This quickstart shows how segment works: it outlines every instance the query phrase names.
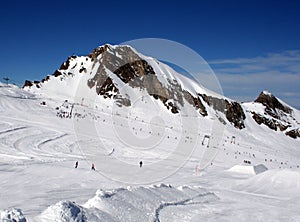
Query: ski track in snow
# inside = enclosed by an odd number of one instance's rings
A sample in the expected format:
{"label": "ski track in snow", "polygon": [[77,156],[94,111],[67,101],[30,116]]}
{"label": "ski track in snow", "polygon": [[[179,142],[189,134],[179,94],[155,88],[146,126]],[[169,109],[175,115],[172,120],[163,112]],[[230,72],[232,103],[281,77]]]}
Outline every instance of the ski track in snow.
{"label": "ski track in snow", "polygon": [[[28,136],[23,136],[19,138],[15,141],[13,143],[13,147],[19,152],[26,156],[26,155],[31,154],[30,158],[38,158],[42,156],[48,157],[52,157],[56,156],[58,157],[55,153],[53,147],[56,147],[54,143],[52,146],[44,146],[48,143],[53,142],[58,142],[60,141],[56,141],[66,136],[67,134],[58,135],[53,135],[53,137],[45,136],[45,135],[53,133],[54,132],[43,131],[37,130],[41,132],[32,134],[31,135],[30,131],[24,134]],[[51,150],[47,150],[47,148],[52,148]]]}
{"label": "ski track in snow", "polygon": [[213,195],[215,194],[209,192],[204,194],[199,194],[196,196],[195,197],[182,200],[175,202],[162,203],[155,211],[155,217],[154,222],[161,222],[160,217],[160,215],[161,211],[168,207],[173,206],[185,206],[201,204],[205,203],[203,202],[195,202],[193,201],[195,198],[208,196]]}
{"label": "ski track in snow", "polygon": [[8,129],[3,131],[0,131],[0,135],[3,134],[14,132],[28,128],[25,126],[21,127],[17,127],[12,129]]}

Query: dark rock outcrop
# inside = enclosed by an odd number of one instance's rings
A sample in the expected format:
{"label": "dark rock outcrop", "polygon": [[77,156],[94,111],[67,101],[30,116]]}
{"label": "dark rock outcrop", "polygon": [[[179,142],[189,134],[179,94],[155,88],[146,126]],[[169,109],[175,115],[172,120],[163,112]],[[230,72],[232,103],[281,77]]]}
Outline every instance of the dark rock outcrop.
{"label": "dark rock outcrop", "polygon": [[286,131],[286,135],[287,135],[295,139],[299,137],[300,137],[300,130],[298,129],[294,129],[292,130],[291,130],[287,132]]}
{"label": "dark rock outcrop", "polygon": [[183,90],[183,93],[185,100],[197,109],[202,116],[207,116],[208,114],[206,109],[201,100],[201,97],[200,96],[196,97],[192,96],[189,92],[185,90],[184,92]]}
{"label": "dark rock outcrop", "polygon": [[99,55],[106,51],[107,51],[107,50],[109,47],[109,45],[106,45],[99,47],[93,50],[94,51],[87,56],[89,57],[93,60],[91,61],[95,61]]}
{"label": "dark rock outcrop", "polygon": [[214,109],[220,112],[224,113],[228,121],[232,123],[236,128],[241,129],[245,128],[244,121],[246,118],[245,114],[240,104],[236,102],[229,102],[228,100],[214,97],[205,95],[206,94],[201,94],[201,96],[206,103]]}
{"label": "dark rock outcrop", "polygon": [[275,96],[269,93],[263,92],[261,92],[257,99],[253,102],[263,103],[262,104],[266,106],[266,112],[270,115],[277,115],[276,110],[276,109],[281,110],[286,113],[291,114],[292,110],[288,107],[285,106],[281,103],[279,101]]}
{"label": "dark rock outcrop", "polygon": [[25,87],[29,87],[33,86],[33,83],[31,81],[27,80],[25,80],[25,82],[23,86],[23,89]]}
{"label": "dark rock outcrop", "polygon": [[226,99],[225,101],[226,105],[226,109],[225,113],[226,117],[229,121],[229,122],[233,123],[233,124],[236,128],[241,129],[245,128],[244,121],[246,118],[246,117],[242,108],[240,104],[236,102],[228,102]]}
{"label": "dark rock outcrop", "polygon": [[277,131],[278,128],[281,131],[288,131],[284,133],[293,138],[297,138],[298,136],[299,131],[295,130],[288,130],[291,126],[290,122],[287,119],[292,118],[293,110],[290,108],[282,104],[276,97],[269,93],[264,91],[265,92],[261,92],[257,99],[256,98],[255,102],[260,103],[265,107],[264,110],[264,115],[253,112],[252,111],[252,116],[255,121],[260,125],[263,124],[267,126],[271,129]]}
{"label": "dark rock outcrop", "polygon": [[74,57],[73,55],[72,57],[68,57],[67,61],[61,64],[60,68],[58,69],[61,70],[67,70],[68,69],[70,65],[70,61],[72,58],[76,58],[76,56]]}
{"label": "dark rock outcrop", "polygon": [[272,119],[269,119],[256,113],[252,112],[252,116],[255,121],[260,125],[263,124],[267,126],[271,129],[277,131],[277,124],[276,120]]}
{"label": "dark rock outcrop", "polygon": [[[160,100],[166,107],[169,110],[173,113],[178,113],[180,109],[180,106],[183,106],[183,91],[180,85],[175,82],[169,82],[171,87],[164,86],[159,80],[152,66],[148,64],[148,62],[142,59],[129,47],[125,46],[112,48],[108,46],[104,46],[93,51],[89,56],[94,61],[94,65],[98,63],[99,65],[96,75],[91,79],[90,79],[88,84],[90,88],[96,86],[97,89],[108,89],[108,87],[102,85],[107,85],[107,79],[110,79],[109,75],[106,70],[108,70],[118,76],[120,80],[133,88],[138,88],[141,90],[146,90],[148,94],[157,100]],[[117,86],[113,87],[119,99],[122,97]],[[110,85],[114,83],[109,80]],[[103,95],[103,93],[99,93],[97,94]],[[127,101],[125,104],[129,104]]]}
{"label": "dark rock outcrop", "polygon": [[43,83],[49,80],[50,78],[49,74],[48,76],[44,77],[46,78],[43,78],[41,82]]}

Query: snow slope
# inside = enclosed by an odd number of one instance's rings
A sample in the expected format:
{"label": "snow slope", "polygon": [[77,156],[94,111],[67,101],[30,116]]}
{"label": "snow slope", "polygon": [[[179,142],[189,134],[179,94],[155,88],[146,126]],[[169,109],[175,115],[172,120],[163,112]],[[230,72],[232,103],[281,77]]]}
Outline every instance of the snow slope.
{"label": "snow slope", "polygon": [[[72,119],[58,117],[55,108],[61,101],[30,93],[13,86],[1,86],[1,120],[0,125],[1,157],[0,174],[1,194],[0,209],[4,210],[1,217],[6,219],[9,211],[14,212],[14,208],[22,209],[23,214],[27,221],[87,221],[139,221],[143,218],[147,221],[220,221],[245,220],[256,211],[252,221],[262,220],[279,221],[297,221],[299,217],[298,211],[299,203],[295,197],[297,193],[300,154],[298,148],[299,142],[284,135],[262,128],[258,128],[256,123],[250,118],[246,120],[247,128],[242,131],[227,125],[216,156],[205,170],[199,171],[199,161],[208,144],[206,140],[202,146],[202,140],[209,130],[199,130],[199,138],[194,137],[189,140],[198,140],[195,151],[188,158],[184,165],[178,167],[174,174],[166,174],[162,181],[173,185],[133,185],[128,188],[128,184],[114,178],[117,174],[128,177],[143,177],[135,171],[130,171],[122,165],[124,161],[145,174],[157,160],[166,158],[169,152],[183,152],[174,149],[175,137],[182,138],[182,132],[174,127],[165,131],[161,142],[155,149],[139,150],[129,147],[113,133],[117,129],[113,122],[120,124],[124,122],[112,116],[109,108],[104,107],[98,111],[99,119],[98,132],[101,132],[101,146],[94,134],[77,137]],[[244,165],[243,160],[251,160],[251,166],[263,163],[271,170],[255,176],[226,171],[235,165]],[[142,110],[131,112],[132,118],[129,123],[137,138],[143,138],[148,126],[146,121],[150,114],[142,115]],[[97,172],[89,171],[94,153],[103,155],[102,163],[96,163]],[[172,162],[163,161],[159,164],[162,171],[168,170]],[[111,178],[101,172],[105,166],[115,172]],[[75,160],[79,160],[79,169],[74,169]],[[145,165],[140,169],[138,163],[142,159]],[[261,133],[269,133],[266,141]],[[118,159],[111,165],[111,157]],[[159,172],[153,171],[153,179]],[[46,105],[41,105],[41,101],[46,101]],[[190,200],[199,194],[198,198]],[[235,142],[231,140],[235,135]],[[84,113],[88,113],[87,107]],[[113,148],[114,152],[109,155]]]}
{"label": "snow slope", "polygon": [[[257,103],[241,105],[245,115],[245,128],[237,129],[227,120],[225,114],[218,112],[204,103],[208,112],[208,116],[202,116],[194,107],[187,105],[178,113],[171,113],[162,102],[145,93],[145,90],[129,87],[115,79],[123,96],[127,93],[131,100],[131,106],[118,106],[113,100],[98,96],[87,87],[76,87],[89,80],[89,76],[79,75],[81,69],[92,61],[83,56],[78,58],[76,75],[63,74],[57,77],[52,76],[38,87],[34,86],[25,90],[12,85],[0,84],[0,197],[1,221],[25,221],[67,221],[300,221],[299,206],[299,169],[300,161],[299,138],[292,139],[280,131],[270,130],[266,125],[258,125],[252,117],[251,110],[264,115],[263,107]],[[164,69],[170,79],[174,78],[191,92],[199,92],[197,87],[208,95],[216,96],[175,73],[165,65],[154,67]],[[253,173],[255,166],[264,164],[268,170],[258,174]],[[220,124],[217,117],[223,118],[227,125]],[[298,111],[294,110],[293,118],[298,121]],[[75,161],[79,162],[78,169],[74,168]],[[156,63],[150,58],[144,58],[151,63]],[[90,169],[93,162],[97,170]],[[71,59],[69,68],[75,66]],[[235,166],[239,166],[237,170],[229,171]],[[142,159],[143,167],[138,166]],[[71,97],[75,94],[78,98]]]}

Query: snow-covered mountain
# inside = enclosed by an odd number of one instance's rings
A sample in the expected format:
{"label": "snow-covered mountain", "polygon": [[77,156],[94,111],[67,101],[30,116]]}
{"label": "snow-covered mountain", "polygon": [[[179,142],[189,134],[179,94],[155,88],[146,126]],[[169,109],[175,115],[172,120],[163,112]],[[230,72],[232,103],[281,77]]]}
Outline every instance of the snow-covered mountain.
{"label": "snow-covered mountain", "polygon": [[244,104],[246,111],[252,114],[252,118],[260,125],[262,124],[268,127],[272,130],[276,131],[278,130],[295,139],[300,137],[300,133],[299,126],[300,128],[299,115],[299,111],[291,107],[267,91],[263,91],[253,103]]}
{"label": "snow-covered mountain", "polygon": [[164,105],[171,115],[181,113],[184,106],[192,106],[203,117],[218,118],[222,123],[232,125],[240,130],[246,127],[244,122],[246,118],[252,118],[256,121],[258,125],[262,124],[267,126],[272,130],[279,130],[292,138],[296,138],[300,137],[300,118],[299,111],[289,106],[266,91],[263,91],[253,103],[247,103],[241,104],[216,93],[212,92],[201,85],[175,71],[167,65],[153,58],[142,55],[130,46],[113,46],[108,44],[97,48],[90,54],[86,56],[72,56],[67,59],[53,75],[49,75],[41,81],[26,81],[23,88],[28,91],[41,94],[53,98],[57,98],[58,96],[64,100],[81,102],[87,104],[90,97],[94,99],[90,103],[94,103],[95,95],[108,100],[112,100],[119,106],[132,107],[137,98],[143,98],[149,96],[155,98],[156,102]]}
{"label": "snow-covered mountain", "polygon": [[[145,56],[128,46],[105,45],[97,48],[87,56],[70,56],[53,75],[46,76],[42,81],[26,81],[23,89],[13,85],[0,84],[0,210],[0,221],[146,221],[299,221],[300,173],[299,127],[300,112],[266,91],[262,92],[254,102],[239,103],[209,90],[192,80],[178,73],[168,66],[153,58]],[[96,171],[91,170],[91,163],[95,163]],[[74,167],[77,160],[78,168]]]}

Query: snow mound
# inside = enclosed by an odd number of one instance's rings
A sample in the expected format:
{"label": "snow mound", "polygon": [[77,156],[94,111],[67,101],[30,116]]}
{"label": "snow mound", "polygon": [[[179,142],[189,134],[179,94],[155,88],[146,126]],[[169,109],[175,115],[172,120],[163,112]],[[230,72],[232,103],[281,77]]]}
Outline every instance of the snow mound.
{"label": "snow mound", "polygon": [[261,164],[255,166],[249,165],[250,166],[244,165],[236,165],[229,169],[228,171],[230,172],[234,172],[244,174],[249,174],[254,175],[259,174],[268,170],[268,169],[265,165]]}
{"label": "snow mound", "polygon": [[237,189],[249,192],[259,193],[264,194],[278,196],[291,197],[300,196],[300,172],[289,169],[277,169],[275,170],[270,170],[250,178],[238,184]]}
{"label": "snow mound", "polygon": [[37,219],[39,220],[37,221],[48,222],[90,222],[97,221],[114,222],[115,220],[108,214],[98,209],[90,208],[92,209],[87,209],[73,202],[69,201],[61,201],[56,204],[52,205],[45,210]]}
{"label": "snow mound", "polygon": [[65,222],[82,222],[87,221],[87,220],[84,209],[80,206],[73,202],[69,201],[61,201],[56,204],[49,207],[42,213],[40,217],[41,221],[46,221]]}
{"label": "snow mound", "polygon": [[[219,199],[214,193],[208,192],[206,190],[199,187],[195,187],[183,186],[176,188],[170,185],[162,184],[157,185],[121,188],[109,190],[98,190],[95,196],[89,200],[82,206],[70,201],[62,201],[49,207],[38,217],[38,221],[73,222],[103,221],[108,222],[121,222],[160,221],[161,213],[162,211],[167,218],[172,218],[172,211],[164,211],[171,207],[184,206],[201,204],[215,201]],[[184,218],[185,213],[181,211],[180,217]]]}
{"label": "snow mound", "polygon": [[95,208],[105,212],[113,217],[115,221],[155,221],[159,221],[160,211],[171,206],[185,206],[191,204],[195,204],[214,201],[219,198],[214,194],[206,191],[204,189],[192,187],[182,187],[176,188],[169,185],[160,184],[147,187],[130,187],[104,191],[99,189],[94,197],[86,202],[83,206],[87,209],[91,209]]}
{"label": "snow mound", "polygon": [[26,218],[24,216],[21,210],[16,208],[12,208],[14,209],[3,210],[5,211],[0,211],[0,221],[7,222],[26,222]]}

